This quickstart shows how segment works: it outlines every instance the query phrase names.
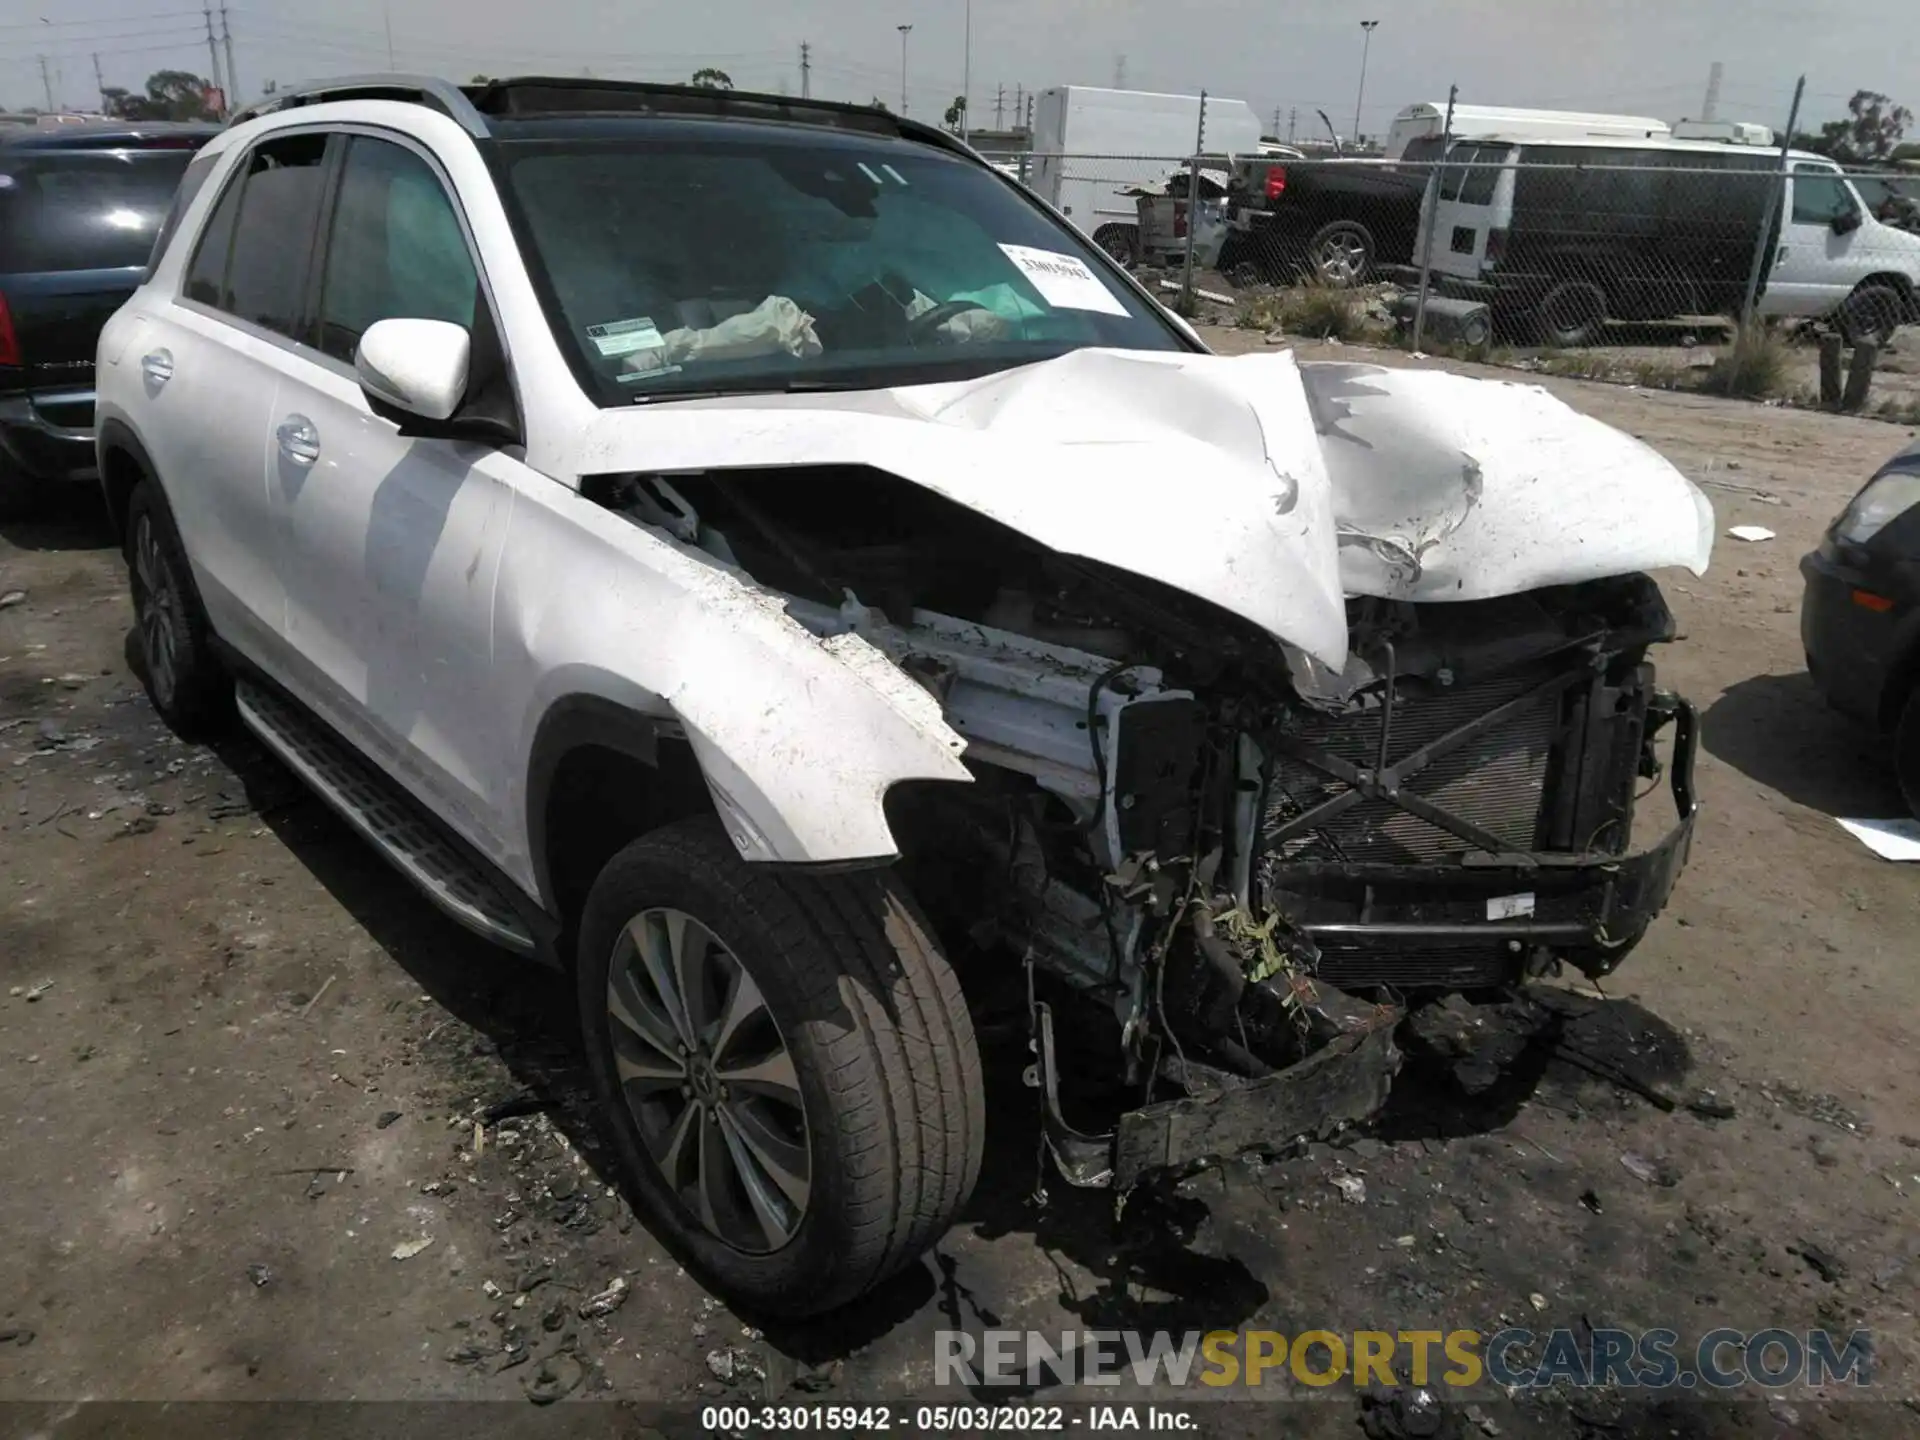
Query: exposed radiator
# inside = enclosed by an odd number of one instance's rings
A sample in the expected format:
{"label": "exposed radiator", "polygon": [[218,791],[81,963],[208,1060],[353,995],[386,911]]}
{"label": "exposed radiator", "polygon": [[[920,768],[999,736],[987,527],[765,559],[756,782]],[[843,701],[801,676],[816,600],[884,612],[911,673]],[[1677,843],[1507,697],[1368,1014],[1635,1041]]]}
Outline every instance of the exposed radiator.
{"label": "exposed radiator", "polygon": [[[1564,697],[1550,694],[1431,764],[1408,782],[1407,789],[1508,843],[1516,852],[1535,849],[1551,747]],[[1434,860],[1474,848],[1469,842],[1383,800],[1368,800],[1330,820],[1323,828],[1268,849],[1274,862],[1343,861],[1355,863],[1414,863]],[[1403,692],[1393,714],[1388,756],[1389,765],[1541,683],[1542,673],[1533,671],[1408,700]],[[1294,730],[1298,738],[1358,766],[1371,767],[1378,758],[1383,711],[1378,707],[1341,716],[1312,716]],[[1268,799],[1265,830],[1269,837],[1289,819],[1347,791],[1347,786],[1300,761],[1281,759],[1276,765]]]}

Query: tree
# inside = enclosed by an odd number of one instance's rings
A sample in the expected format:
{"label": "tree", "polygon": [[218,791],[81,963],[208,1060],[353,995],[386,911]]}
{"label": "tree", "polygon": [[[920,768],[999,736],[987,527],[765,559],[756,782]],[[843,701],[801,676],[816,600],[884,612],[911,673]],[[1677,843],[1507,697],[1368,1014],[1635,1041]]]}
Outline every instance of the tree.
{"label": "tree", "polygon": [[210,82],[190,72],[177,70],[164,70],[148,76],[144,95],[118,87],[106,87],[101,91],[103,103],[108,113],[118,118],[134,120],[211,120],[219,117],[208,97],[213,87]]}
{"label": "tree", "polygon": [[1822,125],[1818,134],[1800,133],[1793,137],[1794,147],[1812,151],[1845,163],[1884,162],[1896,154],[1913,117],[1905,107],[1895,104],[1885,94],[1864,90],[1855,91],[1848,103],[1849,118],[1828,122]]}
{"label": "tree", "polygon": [[947,108],[944,115],[944,123],[949,130],[957,133],[961,127],[962,119],[966,111],[966,100],[964,96],[956,96],[954,100]]}
{"label": "tree", "polygon": [[483,86],[491,82],[491,77],[484,74],[474,74],[468,83],[474,86]]}
{"label": "tree", "polygon": [[694,87],[730,90],[734,89],[734,83],[727,73],[715,67],[703,67],[694,72],[689,83]]}
{"label": "tree", "polygon": [[877,95],[870,101],[870,107],[882,112],[891,113],[888,105],[881,99]]}

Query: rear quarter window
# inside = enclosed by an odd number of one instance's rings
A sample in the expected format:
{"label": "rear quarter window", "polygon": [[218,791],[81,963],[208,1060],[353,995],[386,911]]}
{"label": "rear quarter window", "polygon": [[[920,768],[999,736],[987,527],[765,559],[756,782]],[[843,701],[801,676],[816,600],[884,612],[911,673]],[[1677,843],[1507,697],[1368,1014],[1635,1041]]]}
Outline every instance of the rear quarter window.
{"label": "rear quarter window", "polygon": [[22,152],[0,159],[0,272],[21,273],[143,267],[147,263],[181,177],[193,155],[188,150],[55,150]]}

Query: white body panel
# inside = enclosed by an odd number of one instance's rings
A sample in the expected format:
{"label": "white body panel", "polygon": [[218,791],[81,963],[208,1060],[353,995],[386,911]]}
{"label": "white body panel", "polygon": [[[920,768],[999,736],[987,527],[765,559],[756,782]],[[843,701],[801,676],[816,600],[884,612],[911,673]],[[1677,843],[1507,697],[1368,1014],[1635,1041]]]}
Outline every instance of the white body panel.
{"label": "white body panel", "polygon": [[[1104,224],[1136,222],[1135,199],[1125,192],[1136,186],[1157,187],[1166,180],[1170,160],[1191,156],[1199,137],[1200,97],[1070,86],[1045,90],[1037,97],[1032,145],[1034,157],[1030,184],[1089,238]],[[1212,155],[1255,154],[1261,142],[1260,120],[1245,101],[1208,97],[1203,152]]]}
{"label": "white body panel", "polygon": [[[893,854],[883,797],[898,781],[969,779],[953,717],[860,633],[816,634],[776,595],[702,551],[580,495],[582,477],[637,472],[858,463],[926,488],[1040,541],[1205,597],[1333,668],[1345,659],[1344,591],[1425,600],[1464,599],[1673,564],[1704,568],[1713,531],[1705,500],[1660,456],[1528,387],[1353,366],[1302,367],[1284,355],[1243,358],[1087,350],[969,382],[843,394],[745,397],[603,411],[584,394],[557,346],[478,150],[452,120],[393,102],[318,105],[235,128],[208,148],[232,156],[263,132],[345,124],[401,130],[430,151],[453,190],[501,330],[524,420],[525,453],[402,435],[373,411],[345,366],[289,341],[267,342],[177,298],[188,243],[178,243],[102,335],[99,422],[127,427],[149,448],[219,632],[530,892],[537,890],[528,812],[530,762],[542,721],[559,701],[584,696],[677,726],[688,738],[739,850],[750,858],[824,863]],[[216,173],[187,211],[182,233],[196,234],[225,177]],[[142,356],[170,352],[172,376],[157,387],[144,377]],[[281,427],[297,416],[312,432],[290,453]]]}

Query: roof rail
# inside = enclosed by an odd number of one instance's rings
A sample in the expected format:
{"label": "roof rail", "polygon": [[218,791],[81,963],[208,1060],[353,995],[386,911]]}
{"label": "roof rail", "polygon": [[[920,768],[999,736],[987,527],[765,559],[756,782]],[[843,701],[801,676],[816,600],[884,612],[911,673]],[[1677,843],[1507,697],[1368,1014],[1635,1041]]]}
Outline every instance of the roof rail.
{"label": "roof rail", "polygon": [[460,87],[443,78],[403,74],[374,74],[317,81],[278,90],[231,114],[226,122],[230,126],[282,110],[335,101],[385,99],[422,104],[447,115],[476,137],[487,134],[486,122]]}

